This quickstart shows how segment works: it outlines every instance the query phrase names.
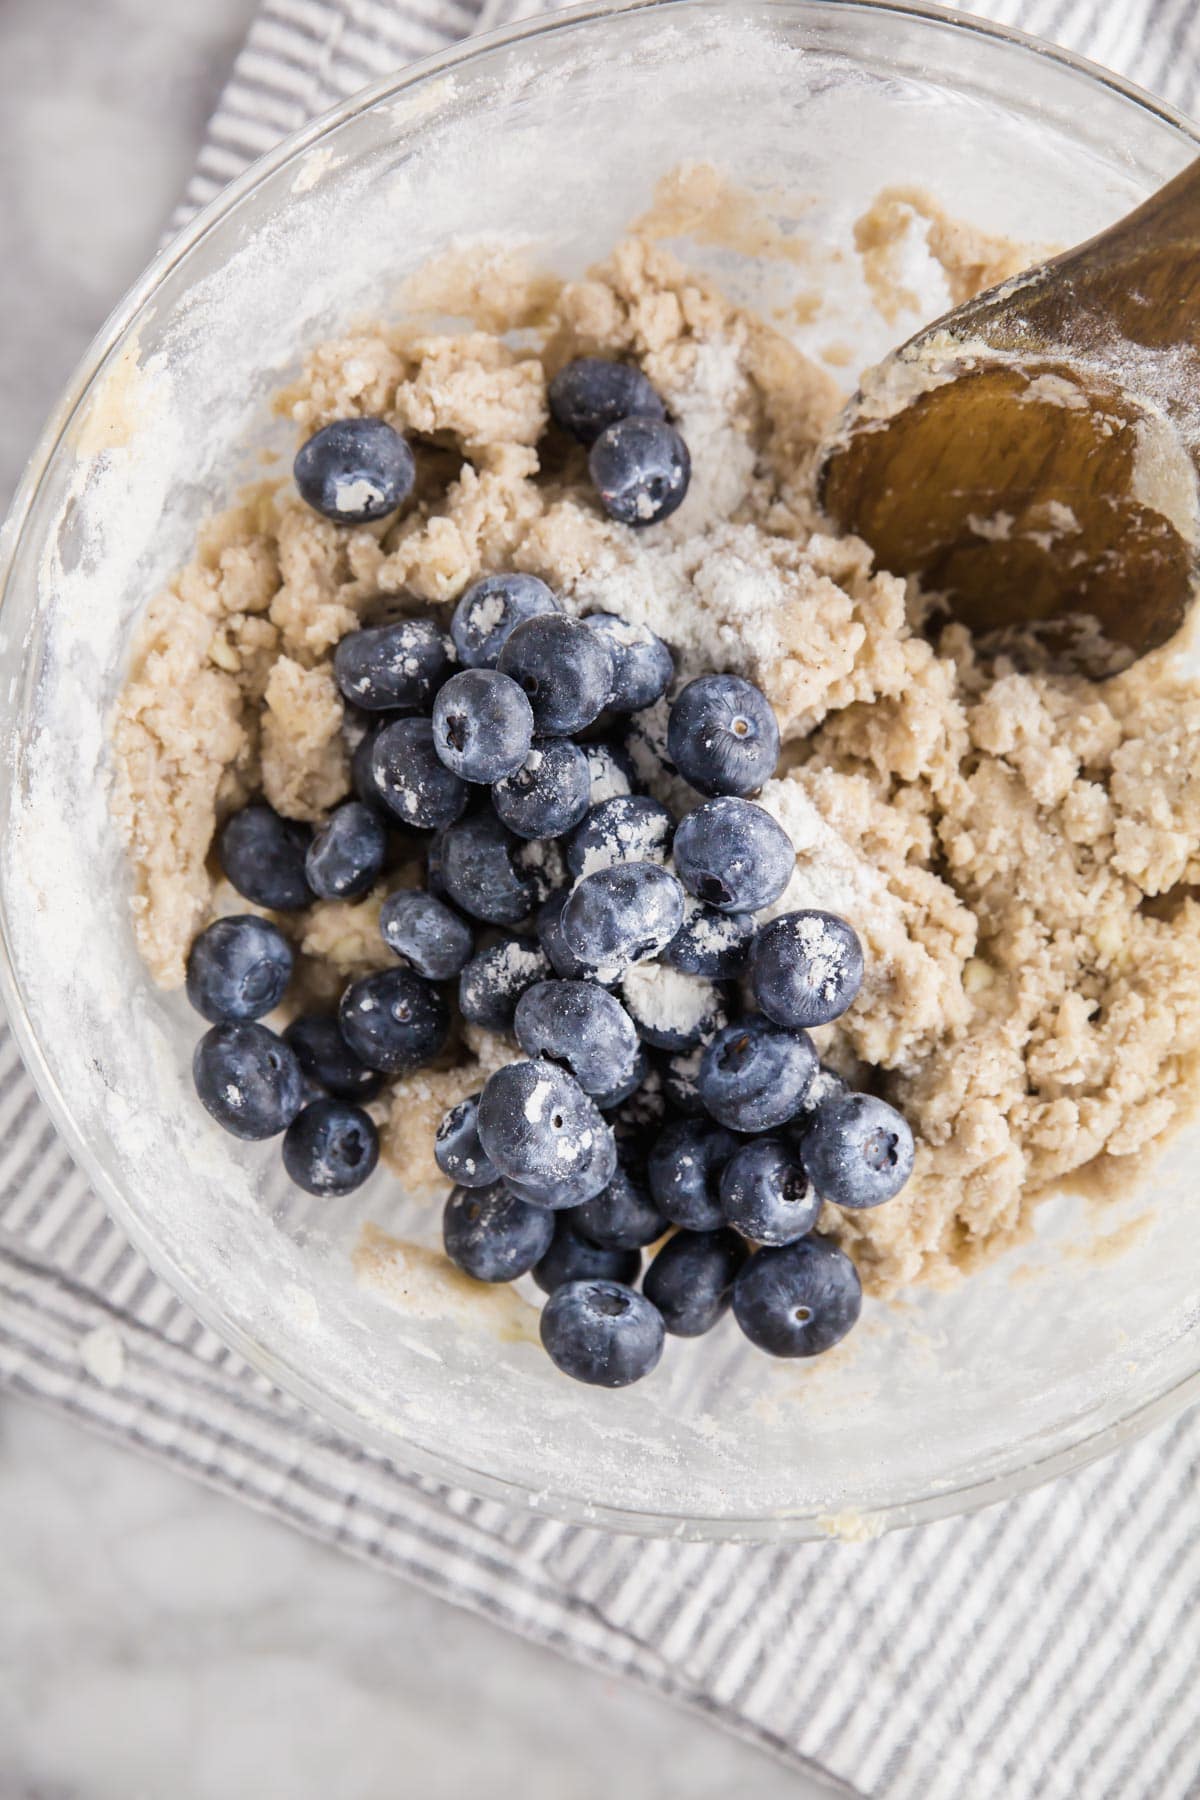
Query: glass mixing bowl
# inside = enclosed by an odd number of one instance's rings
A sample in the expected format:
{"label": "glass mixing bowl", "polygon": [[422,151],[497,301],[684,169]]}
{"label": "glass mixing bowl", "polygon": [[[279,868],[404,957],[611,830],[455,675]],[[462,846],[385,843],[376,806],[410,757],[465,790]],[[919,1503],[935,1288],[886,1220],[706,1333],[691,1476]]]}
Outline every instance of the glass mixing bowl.
{"label": "glass mixing bowl", "polygon": [[[1064,1198],[1041,1209],[1035,1241],[960,1287],[867,1306],[862,1325],[836,1354],[809,1366],[774,1364],[745,1347],[732,1327],[670,1351],[655,1378],[619,1394],[584,1389],[557,1375],[536,1343],[534,1308],[472,1301],[417,1256],[356,1271],[351,1253],[365,1219],[396,1237],[437,1243],[437,1209],[412,1207],[382,1174],[350,1202],[299,1203],[280,1189],[277,1148],[224,1139],[195,1104],[188,1071],[198,1023],[181,996],[156,992],[138,961],[129,925],[129,878],[107,811],[107,727],[140,608],[188,553],[199,522],[289,440],[267,404],[306,344],[395,304],[400,281],[436,250],[514,235],[559,271],[581,272],[651,200],[656,179],[686,159],[710,159],[805,251],[765,262],[720,244],[682,247],[738,290],[784,305],[818,282],[825,296],[797,339],[819,353],[836,338],[853,351],[845,379],[918,322],[876,314],[853,248],[853,223],[885,184],[925,187],[956,217],[1029,243],[1071,243],[1101,228],[1197,154],[1185,122],[1111,77],[1013,34],[929,8],[832,0],[678,0],[672,4],[574,12],[477,42],[367,91],[292,139],[224,193],[147,272],[85,358],[35,454],[4,534],[0,681],[6,700],[0,809],[5,1002],[25,1056],[67,1142],[130,1237],[208,1324],[268,1376],[352,1436],[410,1468],[561,1517],[649,1533],[790,1538],[927,1520],[1007,1495],[1122,1442],[1192,1397],[1200,1368],[1194,1245],[1200,1217],[1200,1129],[1181,1135],[1150,1179],[1103,1208]],[[947,303],[934,272],[916,256],[910,273],[927,316]]]}

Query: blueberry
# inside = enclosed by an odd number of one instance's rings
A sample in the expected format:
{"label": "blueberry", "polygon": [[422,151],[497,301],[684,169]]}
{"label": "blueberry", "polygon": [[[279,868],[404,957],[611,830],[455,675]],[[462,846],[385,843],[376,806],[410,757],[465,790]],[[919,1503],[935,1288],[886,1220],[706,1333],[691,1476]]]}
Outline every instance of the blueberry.
{"label": "blueberry", "polygon": [[605,971],[619,974],[630,965],[659,954],[678,932],[683,916],[683,893],[674,876],[657,864],[632,861],[601,870],[580,880],[562,909],[560,924],[565,943],[574,953]]}
{"label": "blueberry", "polygon": [[661,1357],[664,1339],[663,1319],[649,1301],[622,1284],[608,1280],[575,1281],[557,1289],[544,1305],[540,1325],[541,1342],[561,1372],[588,1384],[611,1388],[624,1387],[650,1373]]}
{"label": "blueberry", "polygon": [[753,990],[762,1010],[779,1024],[808,1029],[828,1023],[843,1015],[858,994],[863,979],[864,959],[860,941],[851,926],[842,918],[819,910],[801,910],[782,915],[758,930],[750,957]]}
{"label": "blueberry", "polygon": [[647,1172],[651,1195],[664,1217],[690,1230],[705,1231],[718,1228],[725,1222],[718,1193],[721,1171],[737,1147],[737,1140],[728,1132],[706,1120],[678,1119],[666,1127],[660,1134],[648,1161]]}
{"label": "blueberry", "polygon": [[353,744],[350,760],[351,785],[355,796],[364,804],[377,811],[384,812],[385,810],[373,769],[372,759],[375,739],[378,734],[378,722],[370,727],[363,729]]}
{"label": "blueberry", "polygon": [[492,800],[497,815],[508,828],[523,838],[532,839],[560,836],[576,827],[589,807],[590,780],[588,758],[580,747],[566,738],[535,739],[525,761],[516,772],[493,785]]}
{"label": "blueberry", "polygon": [[599,1110],[564,1069],[541,1059],[508,1064],[490,1076],[479,1099],[478,1131],[485,1153],[507,1181],[519,1183],[522,1197],[538,1199],[545,1205],[580,1204],[607,1185],[615,1171],[615,1141]]}
{"label": "blueberry", "polygon": [[795,868],[795,850],[786,832],[762,807],[743,799],[725,797],[708,800],[680,821],[674,840],[674,864],[680,879],[691,893],[720,912],[737,914],[757,911],[777,899],[787,885]]}
{"label": "blueberry", "polygon": [[500,1182],[484,1187],[456,1187],[446,1203],[443,1216],[443,1240],[447,1257],[473,1279],[487,1282],[512,1282],[538,1264],[549,1248],[555,1227],[554,1215],[543,1208],[533,1207],[507,1191]]}
{"label": "blueberry", "polygon": [[531,705],[536,732],[546,736],[569,736],[587,727],[607,705],[613,686],[613,656],[607,643],[579,620],[559,613],[526,620],[512,631],[504,644],[497,667],[522,687]]}
{"label": "blueberry", "polygon": [[630,1090],[628,1084],[638,1070],[639,1044],[634,1024],[616,998],[601,986],[584,981],[544,980],[526,989],[516,1005],[513,1026],[518,1045],[531,1058],[543,1057],[561,1063],[568,1069],[585,1093],[599,1100],[624,1088],[623,1099]]}
{"label": "blueberry", "polygon": [[589,777],[588,807],[593,807],[610,798],[635,792],[636,785],[633,765],[627,752],[622,746],[604,742],[587,743],[581,747],[587,760]]}
{"label": "blueberry", "polygon": [[624,1104],[639,1090],[650,1072],[650,1064],[645,1050],[638,1044],[633,1062],[624,1078],[609,1088],[593,1096],[598,1107],[604,1112],[608,1113]]}
{"label": "blueberry", "polygon": [[659,801],[648,796],[631,795],[610,798],[591,808],[572,834],[566,849],[567,865],[573,875],[580,878],[624,862],[666,862],[675,825],[670,812]]}
{"label": "blueberry", "polygon": [[513,937],[492,945],[479,952],[464,966],[459,979],[459,1006],[463,1016],[468,1022],[498,1033],[511,1033],[515,1010],[519,1000],[528,988],[547,979],[551,972],[548,958],[538,945]]}
{"label": "blueberry", "polygon": [[214,1025],[199,1041],[193,1057],[193,1079],[199,1098],[212,1117],[231,1134],[245,1140],[263,1140],[284,1131],[301,1108],[304,1080],[295,1053],[273,1032],[258,1022],[241,1021]]}
{"label": "blueberry", "polygon": [[613,689],[608,703],[611,709],[623,713],[633,713],[651,705],[665,693],[674,676],[674,659],[667,644],[646,626],[635,624],[614,613],[600,612],[585,616],[584,623],[607,642],[612,653],[614,666]]}
{"label": "blueberry", "polygon": [[680,1231],[673,1235],[652,1260],[643,1280],[643,1293],[659,1310],[666,1330],[676,1336],[697,1337],[712,1329],[730,1305],[734,1281],[747,1256],[746,1247],[734,1232],[723,1228],[701,1231]]}
{"label": "blueberry", "polygon": [[378,1094],[384,1083],[383,1074],[369,1068],[351,1051],[342,1034],[336,1018],[327,1015],[307,1014],[295,1019],[284,1033],[284,1041],[293,1049],[305,1077],[338,1098],[351,1099],[364,1104]]}
{"label": "blueberry", "polygon": [[553,1238],[533,1272],[534,1281],[547,1295],[567,1283],[580,1280],[604,1279],[630,1284],[637,1280],[641,1266],[641,1255],[637,1249],[598,1246],[580,1235],[573,1225],[574,1214],[561,1212],[556,1215],[544,1212],[542,1216],[553,1220]]}
{"label": "blueberry", "polygon": [[455,610],[450,628],[455,649],[464,668],[494,667],[508,637],[515,627],[531,618],[558,612],[559,604],[549,587],[536,577],[528,574],[505,573],[484,576],[465,591]]}
{"label": "blueberry", "polygon": [[720,1194],[726,1222],[748,1240],[769,1245],[784,1245],[804,1236],[816,1226],[822,1203],[795,1154],[776,1138],[760,1138],[742,1146],[732,1157],[721,1175]]}
{"label": "blueberry", "polygon": [[726,992],[708,980],[682,973],[660,962],[637,965],[626,972],[621,983],[621,998],[643,1041],[652,1047],[672,1053],[686,1052],[709,1040],[728,1020]]}
{"label": "blueberry", "polygon": [[636,528],[658,522],[676,511],[687,494],[691,470],[690,457],[684,439],[664,420],[632,415],[605,428],[592,445],[588,458],[589,473],[605,511],[616,521]]}
{"label": "blueberry", "polygon": [[817,1113],[828,1101],[846,1095],[849,1090],[845,1080],[823,1064],[819,1065],[799,1111],[787,1125],[787,1135],[789,1140],[798,1145],[811,1128]]}
{"label": "blueberry", "polygon": [[672,794],[682,792],[690,797],[691,791],[681,781],[668,752],[669,708],[665,699],[661,699],[653,705],[630,717],[623,737],[622,746],[629,765],[633,772],[634,782],[660,797],[669,800]]}
{"label": "blueberry", "polygon": [[187,962],[187,995],[191,1004],[210,1023],[259,1019],[278,1005],[287,989],[293,969],[293,950],[276,926],[254,915],[221,918],[202,931],[192,943]]}
{"label": "blueberry", "polygon": [[486,1155],[478,1136],[478,1094],[464,1099],[446,1113],[438,1126],[435,1139],[434,1154],[439,1169],[462,1188],[478,1188],[493,1185],[499,1178],[497,1172]]}
{"label": "blueberry", "polygon": [[415,481],[415,462],[406,440],[382,419],[357,416],[326,425],[307,440],[296,455],[293,470],[297,487],[306,504],[336,523],[360,523],[379,519],[396,510],[411,494]]}
{"label": "blueberry", "polygon": [[705,795],[749,795],[760,789],[776,770],[780,748],[779,729],[773,710],[760,689],[736,675],[715,674],[696,678],[681,691],[671,707],[667,739],[669,756],[681,775]]}
{"label": "blueberry", "polygon": [[715,980],[727,980],[739,978],[747,966],[755,927],[752,918],[745,914],[724,914],[689,895],[686,904],[684,922],[679,932],[662,953],[662,960],[679,972]]}
{"label": "blueberry", "polygon": [[359,1107],[341,1099],[320,1098],[305,1106],[285,1131],[282,1150],[284,1166],[292,1181],[311,1194],[341,1196],[353,1191],[367,1180],[379,1162],[379,1134],[369,1115]]}
{"label": "blueberry", "polygon": [[636,367],[606,359],[582,357],[569,362],[549,383],[547,396],[551,415],[559,426],[586,447],[607,427],[634,414],[655,418],[665,417],[663,402],[646,376]]}
{"label": "blueberry", "polygon": [[434,744],[440,759],[457,775],[470,782],[489,785],[517,772],[529,754],[533,733],[533,712],[522,688],[508,676],[490,669],[471,669],[451,677],[440,690],[433,706]]}
{"label": "blueberry", "polygon": [[416,712],[426,710],[452,665],[451,645],[439,627],[429,618],[416,617],[351,632],[339,640],[334,657],[334,674],[340,691],[349,703],[367,712],[391,711]]}
{"label": "blueberry", "polygon": [[412,829],[439,830],[456,821],[466,808],[469,795],[468,784],[446,767],[437,753],[432,722],[421,716],[390,721],[373,736],[368,775],[378,800],[391,816]]}
{"label": "blueberry", "polygon": [[671,1107],[685,1118],[708,1117],[699,1093],[698,1079],[703,1046],[698,1046],[694,1049],[669,1056],[661,1066],[661,1075],[664,1097]]}
{"label": "blueberry", "polygon": [[354,900],[366,894],[382,873],[387,855],[387,830],[375,810],[358,800],[349,800],[337,807],[325,824],[317,830],[307,850],[305,866],[309,886],[320,900]]}
{"label": "blueberry", "polygon": [[789,1245],[761,1250],[746,1263],[734,1282],[733,1309],[738,1325],[755,1346],[777,1357],[806,1357],[821,1353],[839,1342],[855,1324],[861,1311],[861,1284],[853,1262],[832,1241],[813,1233]]}
{"label": "blueberry", "polygon": [[907,1181],[913,1169],[914,1147],[912,1132],[903,1117],[884,1101],[869,1095],[848,1093],[828,1099],[816,1110],[800,1144],[800,1152],[806,1171],[821,1197],[845,1208],[860,1209],[875,1207],[894,1197]]}
{"label": "blueberry", "polygon": [[596,979],[599,972],[595,965],[577,956],[566,942],[561,930],[561,914],[570,895],[569,890],[562,890],[551,895],[538,911],[536,925],[538,938],[555,974],[565,979]]}
{"label": "blueberry", "polygon": [[282,817],[264,802],[254,802],[231,815],[221,828],[217,839],[218,857],[224,873],[238,893],[253,903],[277,911],[301,910],[310,904],[313,897],[305,874],[305,860],[312,833],[307,825]]}
{"label": "blueberry", "polygon": [[657,1241],[668,1230],[668,1223],[653,1203],[646,1188],[626,1167],[619,1166],[611,1182],[600,1193],[568,1215],[571,1223],[580,1236],[601,1247],[620,1250],[637,1250]]}
{"label": "blueberry", "polygon": [[788,1121],[799,1111],[817,1068],[816,1052],[805,1033],[793,1033],[762,1019],[749,1019],[722,1029],[702,1051],[698,1081],[699,1094],[710,1114],[729,1129],[751,1133],[770,1130]]}
{"label": "blueberry", "polygon": [[541,905],[550,895],[563,889],[570,881],[563,854],[558,841],[552,837],[533,840],[519,840],[512,852],[513,865],[521,878],[529,881],[532,886],[535,905]]}
{"label": "blueberry", "polygon": [[514,858],[523,844],[489,811],[477,813],[449,827],[441,836],[437,849],[439,879],[447,897],[470,916],[494,924],[511,926],[524,922],[539,899],[533,872],[519,867]]}
{"label": "blueberry", "polygon": [[340,1028],[352,1052],[369,1067],[388,1073],[404,1073],[432,1061],[444,1046],[449,1030],[449,1010],[441,992],[408,969],[398,968],[370,974],[350,984],[342,995],[338,1015]]}
{"label": "blueberry", "polygon": [[431,981],[447,981],[459,975],[471,956],[474,946],[473,933],[468,924],[442,900],[422,890],[407,889],[395,892],[384,901],[380,913],[380,929],[383,940],[394,953],[403,958],[424,978]]}

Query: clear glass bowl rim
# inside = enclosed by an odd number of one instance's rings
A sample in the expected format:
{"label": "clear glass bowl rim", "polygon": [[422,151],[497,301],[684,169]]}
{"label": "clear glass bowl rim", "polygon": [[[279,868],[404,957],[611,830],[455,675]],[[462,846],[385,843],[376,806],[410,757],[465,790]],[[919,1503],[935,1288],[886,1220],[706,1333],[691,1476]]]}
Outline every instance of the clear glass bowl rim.
{"label": "clear glass bowl rim", "polygon": [[[810,1513],[735,1518],[697,1518],[605,1507],[551,1495],[408,1445],[399,1457],[394,1439],[342,1407],[238,1324],[224,1317],[218,1300],[196,1289],[146,1231],[119,1189],[93,1158],[40,1046],[22,1000],[9,939],[6,897],[0,883],[0,1001],[27,1070],[73,1158],[86,1173],[110,1214],[150,1265],[211,1330],[263,1375],[345,1434],[415,1473],[569,1523],[647,1537],[786,1542],[814,1541],[829,1536],[829,1523]],[[127,331],[171,271],[256,188],[335,129],[374,107],[451,72],[464,72],[494,49],[568,33],[581,26],[637,12],[712,12],[714,0],[596,0],[468,38],[362,88],[287,137],[231,181],[172,238],[114,308],[83,355],[33,449],[0,532],[0,619],[19,545],[45,476],[61,443]],[[1200,1398],[1200,1351],[1190,1374],[1119,1419],[1072,1444],[980,1481],[899,1498],[854,1521],[867,1535],[966,1514],[1013,1497],[1128,1445]],[[1200,149],[1200,128],[1177,109],[1111,70],[1023,31],[924,0],[838,0],[838,13],[910,18],[1010,45],[1070,70],[1157,118]],[[813,0],[766,0],[781,15],[807,13]]]}

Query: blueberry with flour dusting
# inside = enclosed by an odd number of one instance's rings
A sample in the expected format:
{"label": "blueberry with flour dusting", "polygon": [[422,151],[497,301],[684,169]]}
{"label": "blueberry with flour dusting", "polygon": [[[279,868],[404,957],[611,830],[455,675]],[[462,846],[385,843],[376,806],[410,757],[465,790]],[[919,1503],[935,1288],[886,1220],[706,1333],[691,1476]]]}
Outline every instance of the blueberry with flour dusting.
{"label": "blueberry with flour dusting", "polygon": [[602,1279],[570,1281],[557,1289],[543,1308],[539,1331],[544,1347],[559,1371],[590,1385],[612,1388],[624,1387],[648,1375],[661,1359],[664,1340],[663,1317],[650,1302],[623,1283]]}
{"label": "blueberry with flour dusting", "polygon": [[716,984],[704,978],[685,974],[660,961],[635,965],[623,975],[620,992],[622,1000],[643,1041],[651,1047],[672,1053],[685,1052],[707,1041],[728,1021],[727,993]]}
{"label": "blueberry with flour dusting", "polygon": [[681,691],[671,707],[668,740],[669,756],[679,771],[696,789],[707,795],[748,795],[758,791],[774,772],[780,752],[780,734],[774,712],[760,689],[742,678],[731,675],[709,675],[696,678]]}
{"label": "blueberry with flour dusting", "polygon": [[252,802],[229,816],[217,835],[218,857],[224,874],[238,893],[255,904],[279,911],[294,911],[308,907],[314,897],[307,881],[306,858],[313,832],[307,824],[283,817],[265,802]]}
{"label": "blueberry with flour dusting", "polygon": [[674,659],[668,645],[650,629],[610,612],[601,612],[586,615],[583,623],[606,640],[612,652],[614,668],[613,687],[608,706],[615,712],[634,713],[651,705],[665,693],[674,678]]}
{"label": "blueberry with flour dusting", "polygon": [[562,836],[580,823],[589,808],[591,780],[588,759],[582,748],[567,738],[535,739],[521,768],[492,786],[492,802],[497,815],[508,828],[521,837],[531,839]]}
{"label": "blueberry with flour dusting", "polygon": [[498,1181],[498,1175],[483,1149],[478,1134],[478,1094],[468,1097],[449,1110],[438,1124],[433,1152],[438,1166],[452,1181],[465,1188],[488,1187]]}
{"label": "blueberry with flour dusting", "polygon": [[495,670],[473,669],[454,674],[441,688],[434,702],[432,719],[435,748],[440,759],[456,774],[471,783],[490,785],[516,773],[528,757],[533,735],[533,713],[526,695],[517,683]]}
{"label": "blueberry with flour dusting", "polygon": [[408,1072],[433,1060],[445,1046],[450,1024],[449,1008],[441,991],[407,968],[395,968],[364,976],[347,987],[339,1003],[338,1020],[343,1035],[354,1054],[369,1067],[390,1074]]}
{"label": "blueberry with flour dusting", "polygon": [[719,1195],[720,1173],[737,1147],[737,1138],[709,1120],[681,1119],[667,1126],[661,1133],[648,1160],[647,1171],[651,1195],[660,1212],[670,1221],[690,1230],[713,1230],[725,1223]]}
{"label": "blueberry with flour dusting", "polygon": [[468,588],[457,604],[450,626],[452,641],[463,668],[493,668],[509,636],[516,626],[531,618],[560,611],[556,597],[546,583],[531,574],[514,573],[487,574]]}
{"label": "blueberry with flour dusting", "polygon": [[709,800],[681,820],[675,835],[673,851],[675,870],[690,893],[721,913],[740,914],[758,911],[780,897],[795,869],[795,850],[786,832],[764,808],[740,798],[722,797]]}
{"label": "blueberry with flour dusting", "polygon": [[664,404],[646,375],[635,366],[608,359],[593,357],[579,357],[566,364],[548,383],[547,399],[551,416],[560,427],[585,446],[590,446],[604,429],[633,414],[662,418],[665,414]]}
{"label": "blueberry with flour dusting", "polygon": [[630,794],[636,790],[637,782],[630,756],[623,746],[601,741],[580,746],[587,762],[589,780],[588,803],[589,808],[615,796]]}
{"label": "blueberry with flour dusting", "polygon": [[622,1091],[623,1099],[639,1066],[639,1042],[634,1023],[618,1000],[601,986],[584,981],[555,979],[539,982],[526,989],[517,1003],[512,1024],[518,1044],[531,1058],[549,1058],[566,1066],[586,1094],[599,1100]]}
{"label": "blueberry with flour dusting", "polygon": [[320,1098],[303,1108],[287,1129],[282,1146],[283,1163],[291,1180],[308,1192],[320,1196],[342,1197],[360,1187],[374,1171],[379,1159],[379,1140],[376,1125],[364,1110],[344,1099]]}
{"label": "blueberry with flour dusting", "polygon": [[751,951],[751,977],[755,996],[764,1013],[781,1025],[810,1029],[831,1022],[845,1013],[860,991],[864,970],[863,949],[855,931],[843,918],[814,909],[786,913],[759,929]]}
{"label": "blueberry with flour dusting", "polygon": [[705,1231],[677,1231],[652,1260],[643,1280],[644,1294],[659,1310],[667,1331],[679,1337],[696,1337],[713,1328],[730,1306],[734,1280],[747,1258],[746,1246],[731,1230],[719,1227]]}
{"label": "blueberry with flour dusting", "polygon": [[[506,1181],[516,1182],[523,1197],[545,1196],[542,1204],[580,1204],[607,1185],[616,1167],[615,1144],[600,1112],[567,1071],[553,1063],[541,1059],[510,1063],[491,1075],[480,1094],[477,1129],[485,1152]],[[569,1195],[579,1181],[593,1184],[590,1191]]]}
{"label": "blueberry with flour dusting", "polygon": [[546,736],[571,736],[589,726],[607,705],[612,692],[614,671],[612,652],[606,642],[577,619],[558,613],[526,620],[509,634],[496,667],[520,686],[529,700],[537,733]]}
{"label": "blueberry with flour dusting", "polygon": [[510,926],[524,922],[540,898],[533,870],[518,862],[518,854],[528,847],[505,827],[488,808],[451,825],[439,837],[434,855],[436,878],[448,899],[469,916],[495,925]]}
{"label": "blueberry with flour dusting", "polygon": [[806,1033],[787,1030],[759,1017],[725,1027],[703,1048],[697,1087],[708,1113],[731,1130],[752,1133],[771,1130],[793,1118],[801,1108],[818,1066],[816,1053]]}
{"label": "blueberry with flour dusting", "polygon": [[633,964],[658,955],[677,933],[683,917],[683,893],[676,878],[656,863],[633,862],[602,869],[580,880],[562,909],[560,924],[566,944],[578,956],[595,964],[603,978],[615,977]]}
{"label": "blueberry with flour dusting", "polygon": [[458,999],[461,1013],[468,1022],[497,1033],[511,1032],[516,1006],[523,993],[535,983],[546,980],[553,971],[543,948],[529,940],[508,937],[477,952],[464,966],[459,977]]}
{"label": "blueberry with flour dusting", "polygon": [[294,460],[293,475],[302,498],[313,509],[337,524],[357,524],[384,518],[407,500],[415,484],[415,462],[407,441],[381,418],[357,417],[332,422],[314,433],[301,447]]}
{"label": "blueberry with flour dusting", "polygon": [[588,460],[589,473],[605,512],[619,523],[636,528],[651,526],[675,512],[687,496],[692,466],[687,446],[677,430],[663,419],[634,415],[620,420],[604,429],[592,444]]}
{"label": "blueberry with flour dusting", "polygon": [[542,1259],[533,1270],[534,1281],[548,1295],[568,1282],[601,1278],[631,1284],[637,1280],[641,1266],[641,1255],[637,1249],[598,1245],[582,1235],[575,1226],[576,1211],[558,1213],[553,1219],[553,1237]]}
{"label": "blueberry with flour dusting", "polygon": [[199,1099],[217,1123],[234,1136],[247,1141],[262,1140],[284,1131],[301,1108],[304,1083],[299,1063],[292,1049],[270,1030],[256,1021],[238,1021],[214,1025],[200,1040],[193,1056],[193,1080]]}
{"label": "blueberry with flour dusting", "polygon": [[692,896],[688,896],[683,924],[676,936],[663,952],[663,961],[683,973],[715,980],[727,981],[739,978],[747,967],[755,926],[752,916],[745,914],[725,914]]}
{"label": "blueberry with flour dusting", "polygon": [[467,807],[469,792],[466,782],[444,765],[437,753],[431,720],[423,717],[404,717],[388,723],[372,736],[369,757],[369,782],[377,800],[395,820],[412,829],[438,830],[458,819]]}
{"label": "blueberry with flour dusting", "polygon": [[306,876],[313,893],[319,898],[329,900],[351,900],[364,897],[382,874],[387,856],[387,835],[385,826],[373,807],[355,799],[343,802],[316,831],[306,853]]}
{"label": "blueberry with flour dusting", "polygon": [[907,1182],[914,1164],[914,1144],[911,1129],[901,1115],[883,1100],[869,1095],[850,1093],[829,1099],[817,1109],[799,1145],[802,1162],[819,1195],[835,1204],[854,1210],[872,1208],[892,1199]]}
{"label": "blueberry with flour dusting", "polygon": [[[555,974],[565,979],[598,980],[601,974],[596,965],[578,956],[566,941],[561,929],[561,915],[570,895],[570,890],[563,889],[550,895],[538,911],[536,922],[537,936]],[[606,985],[611,985],[616,978],[615,974],[606,978]]]}
{"label": "blueberry with flour dusting", "polygon": [[648,796],[631,795],[611,798],[592,808],[573,832],[566,848],[567,866],[577,879],[622,862],[666,862],[674,830],[673,817],[662,803]]}
{"label": "blueberry with flour dusting", "polygon": [[472,955],[474,939],[470,926],[442,899],[421,890],[406,889],[395,892],[384,901],[380,913],[380,931],[384,942],[396,955],[403,958],[426,980],[447,981],[458,975]]}
{"label": "blueberry with flour dusting", "polygon": [[513,1281],[535,1267],[548,1250],[554,1233],[554,1215],[545,1209],[532,1206],[508,1192],[500,1182],[481,1188],[456,1187],[447,1202],[443,1213],[443,1243],[448,1258],[472,1279],[491,1283]]}
{"label": "blueberry with flour dusting", "polygon": [[375,627],[364,627],[341,638],[334,653],[334,675],[341,693],[352,705],[366,711],[416,712],[426,709],[442,681],[449,675],[453,662],[452,646],[441,629],[430,618],[414,617]]}

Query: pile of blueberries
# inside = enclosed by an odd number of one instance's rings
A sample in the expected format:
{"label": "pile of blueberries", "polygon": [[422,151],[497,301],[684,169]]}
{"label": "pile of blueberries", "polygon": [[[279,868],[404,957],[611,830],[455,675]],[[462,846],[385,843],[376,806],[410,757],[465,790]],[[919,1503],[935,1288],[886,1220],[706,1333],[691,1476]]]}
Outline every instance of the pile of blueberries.
{"label": "pile of blueberries", "polygon": [[[446,634],[434,618],[416,615],[354,631],[337,646],[333,670],[360,738],[351,758],[355,792],[315,832],[256,801],[225,821],[216,846],[224,874],[244,898],[279,913],[366,895],[391,865],[396,834],[426,843],[426,886],[387,898],[379,925],[398,965],[348,983],[335,1016],[302,1015],[280,1037],[259,1021],[285,998],[293,951],[278,926],[253,914],[217,920],[196,938],[188,962],[188,997],[212,1026],[195,1051],[198,1096],[223,1127],[247,1140],[282,1134],[289,1175],[313,1194],[348,1194],[372,1173],[379,1137],[365,1106],[385,1080],[437,1059],[453,1033],[452,983],[462,1020],[515,1037],[522,1054],[442,1120],[434,1154],[454,1187],[442,1221],[446,1253],[461,1270],[486,1283],[531,1276],[546,1293],[541,1340],[561,1371],[596,1386],[623,1387],[654,1369],[667,1334],[702,1335],[730,1308],[749,1340],[776,1356],[809,1356],[831,1347],[858,1319],[862,1290],[851,1258],[814,1229],[824,1200],[849,1208],[874,1207],[898,1193],[913,1167],[913,1137],[898,1112],[821,1067],[807,1031],[840,1016],[859,993],[862,947],[846,921],[811,909],[758,919],[780,899],[796,864],[785,830],[752,798],[776,770],[780,735],[766,696],[736,675],[704,674],[676,693],[664,735],[650,714],[675,682],[673,654],[653,632],[608,613],[572,618],[535,576],[486,575],[461,597]],[[666,515],[687,490],[687,453],[641,371],[588,359],[569,365],[550,387],[555,421],[585,444],[602,505],[634,527]],[[412,489],[412,451],[382,420],[330,425],[301,449],[295,473],[304,499],[343,524],[386,515]],[[700,802],[680,819],[637,786],[627,746],[633,740],[696,790]],[[641,1280],[642,1250],[665,1239]]]}

